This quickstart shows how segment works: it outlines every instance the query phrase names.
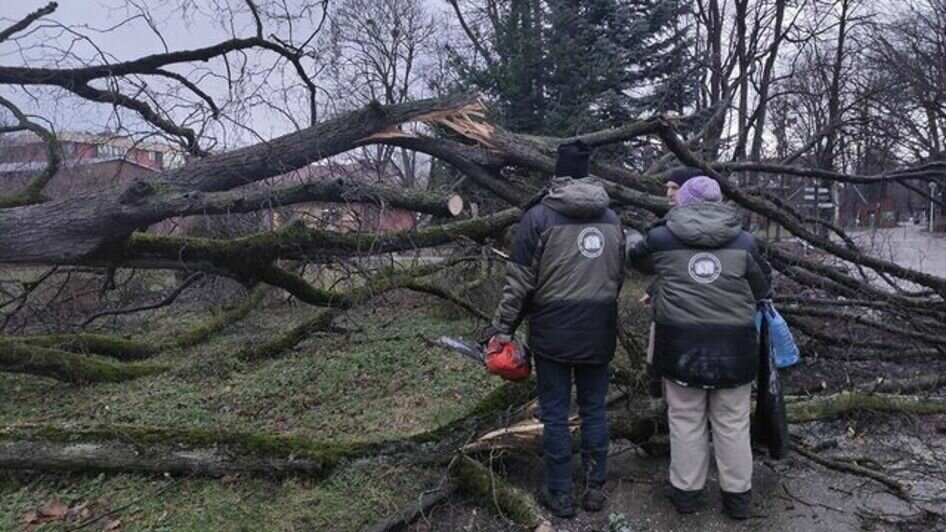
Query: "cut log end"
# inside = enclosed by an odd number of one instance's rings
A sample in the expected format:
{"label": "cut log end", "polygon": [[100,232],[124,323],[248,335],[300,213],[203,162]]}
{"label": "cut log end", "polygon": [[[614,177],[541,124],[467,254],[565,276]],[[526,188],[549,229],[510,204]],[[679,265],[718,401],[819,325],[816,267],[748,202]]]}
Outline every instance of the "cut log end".
{"label": "cut log end", "polygon": [[447,204],[447,208],[452,216],[457,216],[462,212],[464,207],[464,203],[463,198],[459,195],[453,195],[448,199]]}

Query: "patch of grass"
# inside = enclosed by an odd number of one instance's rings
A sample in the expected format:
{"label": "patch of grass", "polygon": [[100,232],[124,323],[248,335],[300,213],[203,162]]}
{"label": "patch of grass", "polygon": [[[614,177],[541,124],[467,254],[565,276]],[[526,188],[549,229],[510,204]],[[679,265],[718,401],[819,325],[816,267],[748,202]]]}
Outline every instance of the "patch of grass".
{"label": "patch of grass", "polygon": [[283,357],[260,363],[243,363],[235,358],[240,348],[262,342],[309,311],[308,306],[257,311],[242,323],[232,326],[209,342],[190,349],[164,353],[153,361],[175,366],[170,373],[129,382],[76,387],[28,376],[0,374],[0,399],[12,407],[0,411],[0,423],[24,421],[111,423],[286,432],[295,432],[320,439],[337,438],[373,441],[403,436],[434,428],[439,424],[462,414],[501,382],[462,357],[429,345],[421,339],[447,334],[470,334],[471,322],[439,319],[408,308],[385,323],[368,314],[354,314],[348,321],[363,330],[351,336],[331,335],[311,338]]}
{"label": "patch of grass", "polygon": [[[318,483],[302,479],[287,479],[279,482],[248,478],[229,483],[206,479],[170,479],[137,475],[73,475],[56,477],[0,474],[0,530],[21,529],[23,515],[55,498],[74,508],[86,503],[90,518],[129,505],[113,517],[122,520],[122,530],[177,531],[202,531],[313,530],[356,531],[410,502],[415,493],[438,485],[440,472],[420,468],[394,467],[378,461],[364,461],[339,470],[325,481]],[[65,530],[79,521],[47,523],[35,529],[42,532]],[[105,520],[89,530],[101,529]]]}
{"label": "patch of grass", "polygon": [[[377,442],[421,434],[462,417],[504,382],[459,355],[431,346],[421,339],[445,335],[474,337],[479,327],[471,318],[442,317],[430,312],[434,299],[400,291],[346,313],[338,324],[353,332],[349,334],[316,334],[277,359],[251,362],[238,360],[240,350],[265,342],[312,312],[311,307],[270,302],[197,346],[163,352],[151,361],[172,366],[172,371],[127,382],[76,386],[36,377],[0,373],[0,424],[34,423],[82,425],[120,424],[171,427],[201,431],[267,432],[322,441]],[[34,476],[0,474],[0,530],[16,530],[24,513],[56,497],[72,505],[87,502],[97,514],[134,502],[118,515],[127,530],[356,530],[383,517],[438,481],[442,472],[394,466],[375,460],[343,464],[321,483],[301,478],[275,482],[263,479],[243,479],[230,485],[207,479],[186,479],[157,494],[170,480],[144,475],[100,475]],[[187,330],[183,320],[193,324],[206,318],[206,312],[183,310],[155,314],[148,333]],[[49,523],[36,530],[64,530],[64,523]]]}

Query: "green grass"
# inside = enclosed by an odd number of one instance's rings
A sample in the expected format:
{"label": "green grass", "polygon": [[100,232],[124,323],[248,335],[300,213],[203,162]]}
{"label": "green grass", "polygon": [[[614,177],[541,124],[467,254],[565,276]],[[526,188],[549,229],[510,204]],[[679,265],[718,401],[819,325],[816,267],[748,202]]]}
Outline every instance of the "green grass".
{"label": "green grass", "polygon": [[[418,468],[390,466],[378,461],[363,461],[345,468],[319,483],[303,479],[288,479],[281,481],[247,478],[225,483],[209,479],[170,479],[137,475],[76,475],[53,477],[25,477],[0,474],[0,530],[19,530],[24,514],[56,498],[73,508],[85,505],[89,511],[87,519],[124,507],[114,518],[122,520],[122,530],[177,531],[209,531],[312,530],[355,531],[388,515],[401,506],[409,503],[416,493],[436,487],[440,480],[439,472]],[[77,524],[82,518],[43,524],[36,531],[58,531]],[[100,531],[108,520],[103,520],[87,529]]]}
{"label": "green grass", "polygon": [[[161,353],[152,361],[174,367],[170,372],[122,383],[75,386],[41,378],[0,373],[0,425],[35,422],[78,426],[111,423],[293,435],[319,441],[376,442],[424,433],[463,416],[503,382],[460,356],[429,345],[422,340],[446,334],[474,338],[482,325],[430,297],[395,292],[346,313],[338,324],[352,333],[315,335],[277,359],[254,362],[240,361],[237,353],[291,327],[312,313],[310,306],[287,306],[276,298],[198,346]],[[195,478],[172,480],[150,475],[49,475],[0,473],[0,530],[18,530],[23,514],[57,498],[72,506],[87,504],[92,517],[128,505],[117,514],[126,530],[356,530],[385,516],[439,482],[444,471],[394,465],[379,459],[345,463],[321,483],[305,479],[272,480],[246,477],[232,483]],[[142,315],[112,323],[111,333],[160,337],[188,329],[207,318],[206,306],[161,309],[145,316],[147,331],[141,331]],[[634,274],[626,282],[621,298],[627,320],[644,323],[646,316],[636,303],[647,281]],[[627,357],[619,347],[614,366],[627,367]],[[45,524],[36,530],[65,530],[64,522]],[[104,522],[88,529],[101,530]]]}
{"label": "green grass", "polygon": [[[0,425],[36,422],[77,426],[110,423],[289,434],[319,440],[371,442],[409,436],[434,429],[469,412],[477,402],[502,383],[471,362],[421,340],[447,334],[472,338],[480,325],[466,318],[453,319],[430,312],[433,299],[395,293],[389,302],[381,299],[349,313],[341,324],[353,333],[313,336],[278,359],[249,363],[236,359],[241,348],[261,343],[312,313],[307,306],[268,305],[193,348],[162,353],[153,361],[174,366],[170,372],[122,383],[75,386],[41,378],[0,373]],[[57,497],[70,505],[88,503],[93,515],[135,502],[117,515],[129,530],[353,530],[380,518],[436,482],[442,472],[360,461],[342,467],[321,483],[296,478],[277,482],[261,479],[243,479],[230,485],[207,479],[183,479],[160,494],[137,498],[160,490],[169,480],[142,475],[0,476],[0,530],[16,530],[24,514]],[[185,313],[155,313],[149,328],[152,334],[184,329],[203,314]],[[62,524],[51,523],[38,530],[61,530]]]}
{"label": "green grass", "polygon": [[474,365],[454,354],[427,345],[419,338],[472,333],[475,325],[467,320],[448,321],[408,310],[386,325],[368,315],[354,314],[350,321],[364,330],[347,338],[339,335],[310,338],[284,357],[259,363],[243,363],[234,357],[241,346],[261,342],[279,331],[279,326],[301,318],[309,309],[295,308],[258,311],[208,342],[193,349],[162,354],[153,360],[176,368],[167,374],[121,383],[79,387],[27,376],[0,374],[0,400],[10,407],[0,411],[0,424],[33,420],[100,423],[104,422],[245,430],[255,429],[297,433],[315,437],[378,440],[419,432],[461,414],[499,382]]}

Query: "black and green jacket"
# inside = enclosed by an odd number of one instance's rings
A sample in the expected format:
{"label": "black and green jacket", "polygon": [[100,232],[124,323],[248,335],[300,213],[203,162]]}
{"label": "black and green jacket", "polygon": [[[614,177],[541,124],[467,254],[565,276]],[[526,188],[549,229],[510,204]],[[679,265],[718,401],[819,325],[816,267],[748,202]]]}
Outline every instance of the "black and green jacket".
{"label": "black and green jacket", "polygon": [[755,237],[742,229],[738,210],[721,203],[704,202],[671,210],[664,224],[649,230],[645,238],[630,249],[629,258],[635,269],[658,276],[651,292],[655,326],[654,365],[660,374],[682,384],[707,388],[739,386],[757,378],[758,339],[754,321],[758,300],[769,295],[772,270],[760,254]]}
{"label": "black and green jacket", "polygon": [[617,298],[623,277],[624,257],[623,233],[617,215],[608,208],[609,196],[594,179],[555,178],[547,195],[523,214],[514,238],[501,300],[492,324],[501,333],[511,334],[527,315],[529,320],[528,344],[534,355],[566,363],[589,364],[607,363],[613,356],[616,342]]}

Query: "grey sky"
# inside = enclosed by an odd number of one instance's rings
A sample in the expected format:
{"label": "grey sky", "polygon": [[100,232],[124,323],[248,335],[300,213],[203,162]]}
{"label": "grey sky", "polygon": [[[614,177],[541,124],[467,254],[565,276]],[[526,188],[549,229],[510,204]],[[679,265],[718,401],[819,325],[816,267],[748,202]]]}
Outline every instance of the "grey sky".
{"label": "grey sky", "polygon": [[[107,54],[109,62],[122,61],[165,51],[165,44],[171,51],[197,48],[217,43],[234,35],[245,37],[255,33],[255,25],[243,0],[228,0],[150,2],[146,0],[62,0],[49,22],[33,23],[32,32],[21,35],[21,39],[0,44],[0,65],[71,66],[87,61],[102,63],[101,53]],[[252,82],[230,91],[223,77],[228,66],[221,60],[169,68],[195,81],[224,108],[225,119],[211,124],[209,134],[223,145],[235,145],[254,140],[257,134],[265,138],[292,130],[292,122],[270,109],[253,108],[247,111],[241,104],[253,101],[252,94],[263,83],[276,88],[298,82],[289,75],[284,83],[279,72],[265,72],[277,59],[271,52],[252,51],[246,54],[246,69],[259,72]],[[96,131],[123,127],[141,131],[154,129],[141,125],[134,112],[122,110],[116,118],[109,105],[87,103],[56,89],[30,88],[28,92],[6,85],[0,89],[26,112],[43,116],[58,128]],[[318,10],[297,10],[301,2],[294,2],[292,27],[278,19],[283,13],[282,2],[260,1],[266,31],[285,39],[292,35],[297,42],[306,38],[318,24],[322,13]],[[0,2],[1,25],[6,26],[45,4],[46,0]],[[280,96],[276,104],[294,116],[305,114],[302,99],[304,92],[291,88],[287,90],[288,101]],[[184,118],[189,109],[175,110],[175,97],[166,97],[160,102],[177,119]],[[160,90],[177,85],[156,77],[146,77],[144,81]],[[244,66],[242,54],[231,54],[230,67],[236,71]],[[62,24],[91,39],[94,45],[53,24]],[[146,19],[137,5],[146,6],[150,20]],[[179,95],[189,100],[195,99],[188,91],[181,91]],[[300,116],[302,124],[308,118]]]}

